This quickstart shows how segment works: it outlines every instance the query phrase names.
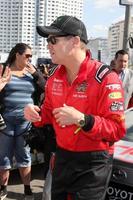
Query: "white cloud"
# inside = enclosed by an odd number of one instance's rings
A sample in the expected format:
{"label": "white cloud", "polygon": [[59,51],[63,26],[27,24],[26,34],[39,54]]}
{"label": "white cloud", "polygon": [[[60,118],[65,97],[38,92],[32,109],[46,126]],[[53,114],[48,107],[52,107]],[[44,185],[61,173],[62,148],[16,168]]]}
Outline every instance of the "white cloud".
{"label": "white cloud", "polygon": [[94,3],[95,8],[101,9],[105,9],[106,8],[111,9],[113,7],[117,7],[115,6],[119,5],[119,0],[93,0],[93,5]]}
{"label": "white cloud", "polygon": [[97,25],[93,25],[92,29],[90,29],[92,30],[88,29],[88,33],[89,37],[95,36],[100,37],[102,34],[103,37],[107,37],[108,29],[109,28],[103,25],[99,24]]}
{"label": "white cloud", "polygon": [[107,31],[109,29],[105,26],[100,24],[96,25],[94,25],[93,28],[94,30],[100,32]]}
{"label": "white cloud", "polygon": [[123,15],[121,16],[120,16],[117,18],[113,20],[112,24],[116,23],[125,19],[125,16]]}

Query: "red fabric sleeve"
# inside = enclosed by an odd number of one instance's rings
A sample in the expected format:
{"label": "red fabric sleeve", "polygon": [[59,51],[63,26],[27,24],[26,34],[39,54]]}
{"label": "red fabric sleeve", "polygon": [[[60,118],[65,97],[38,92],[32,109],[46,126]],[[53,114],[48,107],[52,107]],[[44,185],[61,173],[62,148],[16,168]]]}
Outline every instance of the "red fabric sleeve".
{"label": "red fabric sleeve", "polygon": [[88,137],[99,140],[111,142],[111,143],[117,141],[122,138],[125,134],[125,126],[124,107],[124,92],[121,86],[121,83],[115,73],[109,73],[105,78],[101,84],[101,86],[99,92],[99,100],[97,106],[98,115],[93,115],[95,119],[95,122],[93,128],[87,133]]}

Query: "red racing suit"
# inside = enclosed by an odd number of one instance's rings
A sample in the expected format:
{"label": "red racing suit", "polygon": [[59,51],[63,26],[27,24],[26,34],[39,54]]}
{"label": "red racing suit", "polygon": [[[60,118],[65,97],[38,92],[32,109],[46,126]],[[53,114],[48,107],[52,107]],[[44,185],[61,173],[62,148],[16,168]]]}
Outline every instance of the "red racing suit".
{"label": "red racing suit", "polygon": [[[49,123],[53,124],[56,135],[56,142],[59,147],[69,151],[79,152],[86,151],[109,150],[111,144],[121,139],[125,134],[125,128],[124,109],[123,104],[124,102],[122,85],[116,73],[110,70],[108,66],[104,64],[90,58],[89,52],[87,52],[86,58],[81,65],[79,72],[77,76],[70,86],[67,80],[67,75],[65,67],[61,65],[59,65],[51,77],[48,79],[45,90],[45,99],[41,108],[41,113],[42,121],[34,123],[37,126],[42,126],[45,124]],[[74,107],[78,110],[87,115],[92,115],[94,118],[94,124],[90,131],[85,132],[81,129],[77,134],[73,134],[77,128],[75,124],[67,126],[64,128],[59,126],[56,122],[52,114],[53,109],[58,107],[62,107],[64,104]]]}

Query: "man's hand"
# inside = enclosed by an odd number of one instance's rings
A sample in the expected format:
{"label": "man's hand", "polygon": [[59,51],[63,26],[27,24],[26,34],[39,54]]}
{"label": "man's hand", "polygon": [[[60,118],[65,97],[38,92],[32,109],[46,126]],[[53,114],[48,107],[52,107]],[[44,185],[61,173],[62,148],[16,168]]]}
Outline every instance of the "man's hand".
{"label": "man's hand", "polygon": [[75,124],[77,125],[79,120],[84,117],[84,114],[79,111],[73,107],[69,106],[68,106],[64,104],[64,106],[59,108],[55,108],[53,111],[53,114],[56,120],[56,121],[59,125],[60,126],[62,127],[66,125],[70,125]]}
{"label": "man's hand", "polygon": [[24,116],[28,121],[32,122],[36,122],[41,121],[41,118],[39,114],[40,110],[41,109],[37,106],[32,104],[29,104],[25,106],[24,111]]}

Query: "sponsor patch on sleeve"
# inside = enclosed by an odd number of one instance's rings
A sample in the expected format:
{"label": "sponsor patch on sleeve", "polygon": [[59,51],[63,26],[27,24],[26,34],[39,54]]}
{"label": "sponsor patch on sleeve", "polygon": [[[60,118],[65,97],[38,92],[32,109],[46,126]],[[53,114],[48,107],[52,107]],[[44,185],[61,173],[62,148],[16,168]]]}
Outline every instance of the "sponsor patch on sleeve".
{"label": "sponsor patch on sleeve", "polygon": [[111,72],[110,66],[106,65],[102,64],[104,65],[101,65],[98,69],[96,73],[95,78],[100,84],[104,78],[107,74]]}
{"label": "sponsor patch on sleeve", "polygon": [[123,102],[112,102],[111,107],[110,105],[110,110],[113,111],[123,111],[124,109]]}
{"label": "sponsor patch on sleeve", "polygon": [[106,87],[107,88],[111,90],[120,90],[121,89],[121,85],[119,84],[107,84]]}
{"label": "sponsor patch on sleeve", "polygon": [[110,94],[108,95],[110,99],[118,99],[122,98],[122,93],[120,92],[110,92],[112,93],[108,93]]}

